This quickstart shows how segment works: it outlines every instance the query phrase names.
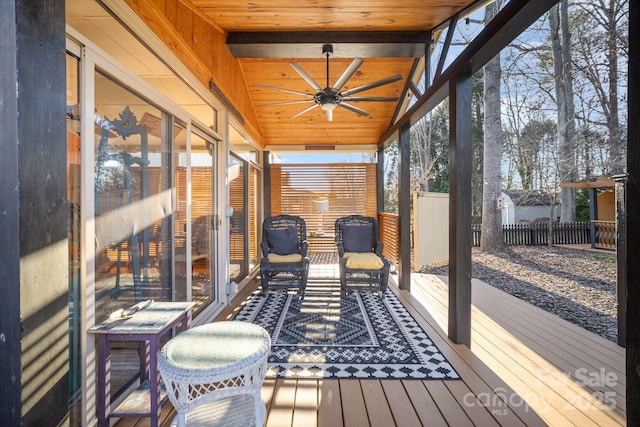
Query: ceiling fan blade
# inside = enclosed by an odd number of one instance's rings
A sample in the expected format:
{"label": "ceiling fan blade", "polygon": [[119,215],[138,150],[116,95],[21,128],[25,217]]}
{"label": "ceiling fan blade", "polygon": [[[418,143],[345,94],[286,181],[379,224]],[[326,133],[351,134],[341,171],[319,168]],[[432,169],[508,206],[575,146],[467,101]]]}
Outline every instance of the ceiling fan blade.
{"label": "ceiling fan blade", "polygon": [[313,94],[282,88],[266,85],[256,83],[254,86],[265,88],[282,92],[294,94],[313,98],[314,96]]}
{"label": "ceiling fan blade", "polygon": [[359,97],[347,96],[342,98],[344,100],[342,101],[359,102],[365,101],[384,102],[394,102],[398,100],[400,98],[396,97]]}
{"label": "ceiling fan blade", "polygon": [[402,79],[402,77],[399,73],[398,75],[393,76],[374,82],[367,84],[342,92],[342,97],[352,95],[356,93],[371,89],[391,83]]}
{"label": "ceiling fan blade", "polygon": [[344,102],[337,104],[337,106],[347,109],[365,117],[369,115],[369,113],[368,112],[357,107],[351,105]]}
{"label": "ceiling fan blade", "polygon": [[290,62],[291,67],[315,90],[318,92],[322,91],[323,89],[316,83],[314,79],[307,74],[298,64],[294,62]]}
{"label": "ceiling fan blade", "polygon": [[281,106],[288,105],[314,102],[314,100],[310,99],[312,100],[305,100],[289,101],[273,103],[258,105],[261,107]]}
{"label": "ceiling fan blade", "polygon": [[291,118],[296,118],[313,109],[314,108],[318,107],[319,105],[314,103],[313,105],[291,116]]}
{"label": "ceiling fan blade", "polygon": [[332,88],[338,93],[346,83],[353,75],[361,65],[363,62],[363,60],[359,58],[355,58],[344,72],[336,82]]}

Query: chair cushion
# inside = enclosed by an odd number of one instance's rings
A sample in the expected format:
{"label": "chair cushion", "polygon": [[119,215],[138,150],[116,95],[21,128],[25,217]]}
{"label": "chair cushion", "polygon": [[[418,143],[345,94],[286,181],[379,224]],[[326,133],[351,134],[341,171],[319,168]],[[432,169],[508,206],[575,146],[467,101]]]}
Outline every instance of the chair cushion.
{"label": "chair cushion", "polygon": [[383,268],[384,264],[381,258],[374,253],[370,252],[362,253],[355,253],[351,252],[347,258],[345,265],[348,268],[353,269],[357,269],[378,270]]}
{"label": "chair cushion", "polygon": [[342,240],[345,253],[346,252],[372,252],[373,246],[373,229],[372,224],[339,224],[342,231]]}
{"label": "chair cushion", "polygon": [[302,255],[297,253],[285,255],[280,255],[273,253],[269,253],[267,257],[269,262],[276,263],[296,263],[302,261]]}
{"label": "chair cushion", "polygon": [[280,255],[287,255],[296,253],[299,251],[298,246],[297,228],[293,227],[277,229],[267,229],[267,240],[270,247],[270,252]]}

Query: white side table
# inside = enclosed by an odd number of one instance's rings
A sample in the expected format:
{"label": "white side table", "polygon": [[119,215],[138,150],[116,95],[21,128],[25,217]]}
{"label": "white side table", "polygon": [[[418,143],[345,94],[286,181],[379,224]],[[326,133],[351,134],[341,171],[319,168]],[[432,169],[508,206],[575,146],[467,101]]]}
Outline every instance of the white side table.
{"label": "white side table", "polygon": [[262,426],[265,420],[266,410],[261,398],[260,391],[266,374],[267,360],[271,345],[270,335],[262,327],[248,322],[234,321],[222,321],[192,328],[171,339],[162,349],[158,363],[158,369],[163,380],[170,400],[177,412],[174,422],[178,426],[247,426],[251,425]]}

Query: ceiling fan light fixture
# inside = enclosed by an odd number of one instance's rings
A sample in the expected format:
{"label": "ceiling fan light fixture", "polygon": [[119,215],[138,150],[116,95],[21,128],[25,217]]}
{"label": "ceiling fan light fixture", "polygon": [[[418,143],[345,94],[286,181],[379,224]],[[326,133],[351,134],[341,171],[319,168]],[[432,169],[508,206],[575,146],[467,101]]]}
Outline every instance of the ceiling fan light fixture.
{"label": "ceiling fan light fixture", "polygon": [[328,122],[332,122],[333,116],[333,109],[329,109],[325,110],[326,115],[326,119]]}
{"label": "ceiling fan light fixture", "polygon": [[335,109],[336,107],[336,102],[331,100],[324,102],[321,106],[321,108],[325,111],[331,111]]}
{"label": "ceiling fan light fixture", "polygon": [[333,118],[333,111],[336,107],[337,104],[335,99],[324,99],[321,105],[322,110],[325,111],[326,115],[326,121],[331,122]]}

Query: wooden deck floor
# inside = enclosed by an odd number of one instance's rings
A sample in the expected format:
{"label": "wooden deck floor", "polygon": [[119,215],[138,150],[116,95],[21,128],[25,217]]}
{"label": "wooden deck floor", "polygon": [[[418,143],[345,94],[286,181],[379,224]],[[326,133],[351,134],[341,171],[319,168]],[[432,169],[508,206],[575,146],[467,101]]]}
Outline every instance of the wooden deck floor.
{"label": "wooden deck floor", "polygon": [[[261,394],[267,406],[266,426],[349,426],[542,426],[600,426],[625,425],[625,396],[624,349],[611,342],[481,282],[473,281],[472,348],[451,343],[447,337],[447,286],[442,278],[430,275],[413,274],[411,294],[392,288],[461,376],[462,381],[418,380],[266,380]],[[117,427],[149,425],[148,419],[122,419]],[[164,426],[168,426],[174,414],[170,404],[163,407]],[[221,314],[220,319],[231,318],[238,307]],[[246,288],[236,301],[242,302],[252,289]]]}

